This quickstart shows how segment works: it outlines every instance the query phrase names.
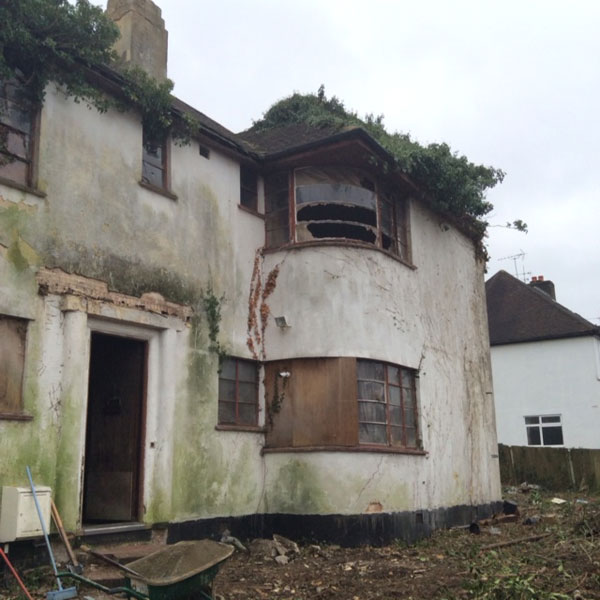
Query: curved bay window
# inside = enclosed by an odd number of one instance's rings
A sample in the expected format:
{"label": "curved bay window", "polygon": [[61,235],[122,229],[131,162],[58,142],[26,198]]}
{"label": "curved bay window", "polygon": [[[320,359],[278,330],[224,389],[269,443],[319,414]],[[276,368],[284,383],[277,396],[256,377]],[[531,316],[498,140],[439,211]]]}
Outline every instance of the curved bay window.
{"label": "curved bay window", "polygon": [[343,240],[369,244],[409,260],[408,230],[406,200],[393,191],[379,184],[364,171],[340,167],[304,167],[293,171],[293,194],[291,194],[287,172],[276,173],[265,177],[266,223],[266,240],[268,249],[291,243],[303,243],[321,240]]}

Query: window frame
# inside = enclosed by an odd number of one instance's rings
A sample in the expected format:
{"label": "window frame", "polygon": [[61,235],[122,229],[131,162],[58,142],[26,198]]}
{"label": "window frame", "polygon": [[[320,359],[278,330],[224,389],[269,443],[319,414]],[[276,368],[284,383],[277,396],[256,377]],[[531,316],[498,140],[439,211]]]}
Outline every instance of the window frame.
{"label": "window frame", "polygon": [[[27,350],[29,331],[29,320],[19,317],[4,314],[0,314],[0,323],[7,321],[12,322],[20,339],[20,347],[17,351],[21,358],[20,363],[20,372],[18,376],[17,390],[18,400],[12,408],[6,406],[0,405],[0,420],[6,420],[29,421],[34,418],[30,415],[26,414],[24,410],[24,387],[27,359]],[[6,367],[6,361],[1,361],[0,367],[0,371]],[[0,347],[0,358],[3,353]],[[9,353],[14,356],[14,350]],[[7,375],[6,379],[7,383],[9,379]],[[20,333],[18,329],[22,330]],[[0,382],[2,377],[0,375]]]}
{"label": "window frame", "polygon": [[[352,167],[341,167],[334,165],[312,165],[283,170],[274,171],[265,176],[265,245],[268,252],[291,246],[328,245],[343,245],[358,246],[378,250],[412,267],[412,259],[410,239],[410,199],[408,195],[404,197],[391,186],[364,169]],[[373,243],[358,237],[326,236],[303,240],[298,240],[298,222],[319,225],[319,220],[298,220],[298,213],[303,207],[298,204],[297,195],[298,191],[297,172],[309,169],[321,170],[325,172],[338,170],[361,180],[367,180],[372,184],[372,188],[363,185],[359,186],[372,191],[375,197],[375,225],[350,219],[324,219],[321,224],[332,223],[339,226],[374,231]],[[387,237],[383,229],[383,205],[389,205],[391,213],[390,224],[393,240],[386,248],[383,239]],[[283,190],[283,186],[276,183],[276,179],[288,177],[287,203],[284,208],[279,197]],[[334,206],[336,202],[330,203],[322,202],[323,206]],[[303,188],[311,185],[304,183]],[[343,204],[346,209],[351,206]]]}
{"label": "window frame", "polygon": [[[413,369],[383,361],[356,358],[357,402],[359,406],[358,417],[358,444],[362,447],[381,447],[412,451],[422,450],[422,444],[418,419],[419,412],[418,408],[417,385],[418,373]],[[386,443],[371,440],[361,441],[360,424],[385,425],[386,437]],[[381,421],[369,421],[361,419],[360,408],[361,404],[370,404],[385,404],[385,423]],[[384,384],[384,402],[360,397],[360,382]],[[380,380],[361,378],[359,371],[360,363],[370,363],[383,366],[384,379]],[[405,403],[407,389],[412,390],[413,408],[412,412],[413,426],[407,425]],[[393,406],[399,407],[401,419],[401,425],[393,423],[391,415]],[[395,384],[389,376],[391,368],[398,369],[399,383]],[[391,401],[391,389],[397,389],[399,396],[399,404],[395,405]],[[407,440],[407,429],[414,429],[414,445],[408,445]],[[394,440],[393,429],[401,428],[401,444]],[[405,374],[409,378],[409,389],[404,385]]]}
{"label": "window frame", "polygon": [[259,178],[258,171],[249,165],[240,164],[240,195],[239,206],[244,209],[253,213],[258,213],[258,180]]}
{"label": "window frame", "polygon": [[[178,198],[171,190],[171,176],[170,172],[171,164],[171,143],[170,135],[166,134],[162,140],[156,140],[149,137],[145,129],[142,130],[142,147],[141,178],[139,183],[142,187],[163,195],[173,200]],[[159,170],[162,175],[160,185],[152,181],[146,175],[146,164],[149,168]],[[161,151],[160,165],[156,164],[158,161],[153,161],[152,153],[148,150],[150,146],[159,147]]]}
{"label": "window frame", "polygon": [[[536,447],[564,447],[564,436],[562,418],[561,414],[552,413],[552,414],[525,415],[524,420],[526,429],[527,441],[527,446]],[[560,428],[561,443],[556,444],[550,443],[545,443],[544,429],[557,429]],[[535,430],[539,439],[539,443],[533,443],[530,439]],[[537,418],[537,422],[532,421]]]}
{"label": "window frame", "polygon": [[[25,136],[27,148],[25,158],[8,150],[2,151],[0,155],[13,156],[19,163],[25,163],[25,177],[21,179],[16,179],[0,174],[0,184],[5,185],[43,197],[46,195],[36,189],[39,146],[39,138],[41,111],[41,105],[33,100],[26,100],[32,104],[20,112],[29,115],[29,129],[28,133],[8,121],[8,117],[0,110],[0,130],[4,128],[7,132],[6,140],[11,132],[19,136]],[[14,80],[0,80],[0,91],[6,85],[13,84],[21,89],[21,93],[28,95],[24,85]],[[0,92],[0,97],[5,98],[7,102],[16,103]],[[23,108],[18,105],[18,110]]]}
{"label": "window frame", "polygon": [[[238,430],[263,431],[259,423],[260,414],[259,388],[260,378],[260,368],[261,364],[257,361],[249,359],[230,356],[224,358],[220,366],[218,383],[217,404],[217,429],[225,430],[229,429]],[[250,383],[254,384],[254,402],[240,402],[240,383]],[[222,381],[235,381],[235,398],[233,400],[224,400],[222,397]],[[240,404],[245,404],[254,406],[255,410],[255,419],[253,423],[242,420],[240,416]],[[226,421],[221,419],[221,403],[234,404],[235,418],[233,421]],[[241,363],[249,365],[254,368],[255,376],[255,380],[240,380],[239,372]],[[225,361],[231,361],[235,363],[235,379],[223,376],[224,365]]]}

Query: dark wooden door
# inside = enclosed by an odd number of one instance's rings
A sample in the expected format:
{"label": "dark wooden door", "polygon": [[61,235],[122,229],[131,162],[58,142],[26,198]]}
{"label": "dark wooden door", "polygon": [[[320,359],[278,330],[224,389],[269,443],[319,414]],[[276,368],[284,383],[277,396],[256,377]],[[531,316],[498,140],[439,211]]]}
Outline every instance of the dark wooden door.
{"label": "dark wooden door", "polygon": [[87,524],[126,521],[136,521],[138,517],[141,459],[146,351],[146,342],[92,332],[91,345],[84,484],[83,522]]}

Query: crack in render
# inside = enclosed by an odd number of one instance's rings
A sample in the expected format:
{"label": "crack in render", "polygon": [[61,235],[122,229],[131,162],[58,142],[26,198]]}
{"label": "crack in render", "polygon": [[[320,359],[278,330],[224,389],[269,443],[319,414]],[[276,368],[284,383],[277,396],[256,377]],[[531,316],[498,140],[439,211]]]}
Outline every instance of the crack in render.
{"label": "crack in render", "polygon": [[357,504],[366,489],[379,473],[382,465],[382,463],[385,457],[381,456],[375,470],[363,486],[357,496],[356,500]]}

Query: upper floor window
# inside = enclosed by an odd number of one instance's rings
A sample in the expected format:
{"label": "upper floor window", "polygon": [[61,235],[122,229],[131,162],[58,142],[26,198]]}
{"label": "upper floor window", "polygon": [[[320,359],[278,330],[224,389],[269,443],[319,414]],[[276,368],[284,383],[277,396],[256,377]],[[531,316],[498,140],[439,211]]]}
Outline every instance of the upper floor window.
{"label": "upper floor window", "polygon": [[[371,244],[409,261],[408,227],[405,201],[392,189],[388,189],[361,170],[338,167],[306,167],[295,170],[292,175],[294,179],[294,194],[291,200],[286,174],[279,173],[267,176],[265,186],[267,247],[274,247],[291,242],[299,243],[320,240],[340,239]],[[290,232],[290,223],[294,229]]]}
{"label": "upper floor window", "polygon": [[143,139],[142,178],[142,183],[161,189],[168,190],[169,186],[168,173],[168,155],[167,138],[158,139],[151,137],[144,130]]}
{"label": "upper floor window", "polygon": [[34,128],[36,112],[34,104],[28,96],[26,89],[15,80],[0,80],[0,178],[28,187],[33,187]]}
{"label": "upper floor window", "polygon": [[258,422],[258,364],[253,361],[234,358],[225,358],[222,363],[219,379],[218,408],[218,421],[220,425],[229,425],[256,426]]}
{"label": "upper floor window", "polygon": [[357,367],[359,443],[411,448],[418,448],[417,414],[415,371],[394,365],[368,360],[357,360]]}
{"label": "upper floor window", "polygon": [[22,388],[24,368],[25,350],[27,327],[27,321],[15,317],[0,316],[0,417],[14,417],[23,413],[22,396]]}
{"label": "upper floor window", "polygon": [[240,204],[246,208],[256,212],[258,209],[258,179],[257,172],[250,167],[241,164],[240,169]]}
{"label": "upper floor window", "polygon": [[543,416],[526,416],[525,421],[527,432],[528,445],[539,446],[559,446],[563,445],[563,436],[561,419],[561,415],[545,415]]}

